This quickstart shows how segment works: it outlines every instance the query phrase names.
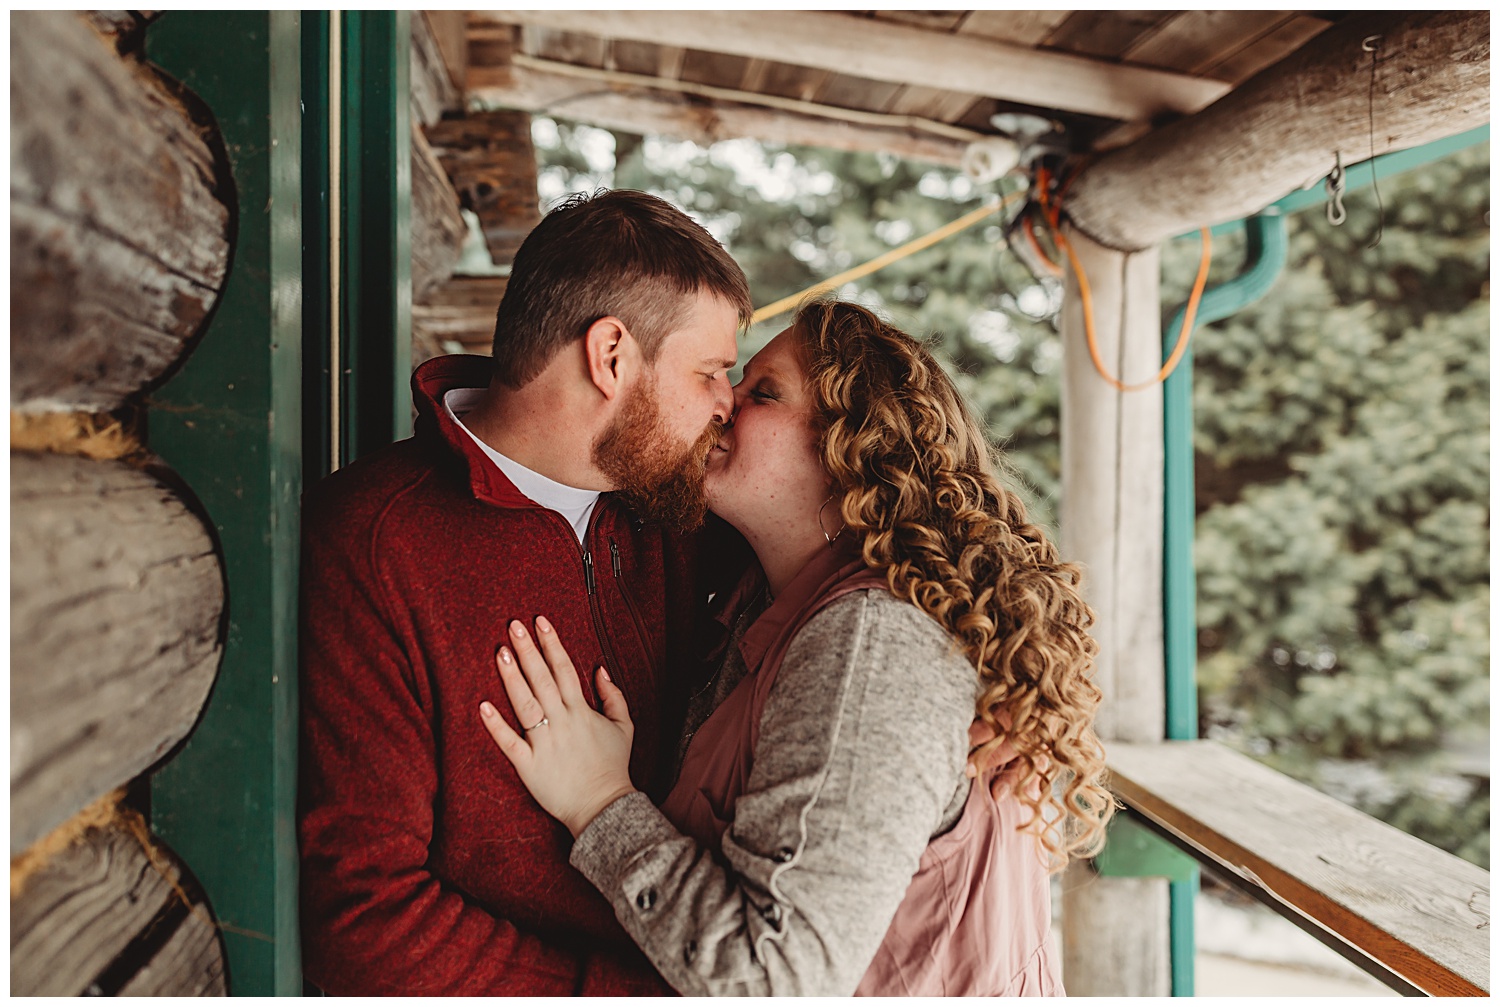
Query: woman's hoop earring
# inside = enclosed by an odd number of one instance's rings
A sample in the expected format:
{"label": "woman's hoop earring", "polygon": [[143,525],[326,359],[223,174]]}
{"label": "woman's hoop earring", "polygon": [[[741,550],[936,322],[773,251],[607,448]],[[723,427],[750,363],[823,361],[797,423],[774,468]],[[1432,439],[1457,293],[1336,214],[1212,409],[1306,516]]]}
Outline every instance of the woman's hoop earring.
{"label": "woman's hoop earring", "polygon": [[818,514],[818,523],[828,545],[831,548],[833,544],[842,534],[847,525],[841,525],[838,531],[831,536],[827,532],[823,517],[823,513],[828,503],[834,501],[834,494],[830,494],[820,507]]}

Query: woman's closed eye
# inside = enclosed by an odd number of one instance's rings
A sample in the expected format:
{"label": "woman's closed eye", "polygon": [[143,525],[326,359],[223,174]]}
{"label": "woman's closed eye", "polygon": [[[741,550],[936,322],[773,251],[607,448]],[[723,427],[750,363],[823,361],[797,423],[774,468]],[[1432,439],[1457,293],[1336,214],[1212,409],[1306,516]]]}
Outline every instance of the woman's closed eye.
{"label": "woman's closed eye", "polygon": [[762,384],[754,387],[749,393],[751,398],[758,402],[762,402],[779,401],[779,396],[774,389],[766,385]]}

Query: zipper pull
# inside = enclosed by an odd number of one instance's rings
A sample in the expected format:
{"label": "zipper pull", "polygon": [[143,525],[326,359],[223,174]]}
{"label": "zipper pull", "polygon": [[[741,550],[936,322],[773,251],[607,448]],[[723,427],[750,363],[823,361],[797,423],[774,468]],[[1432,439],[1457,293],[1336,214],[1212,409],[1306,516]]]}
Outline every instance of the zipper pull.
{"label": "zipper pull", "polygon": [[617,580],[621,574],[621,564],[619,551],[615,541],[612,537],[610,540],[610,547],[613,575]]}
{"label": "zipper pull", "polygon": [[593,595],[596,588],[594,570],[594,565],[591,552],[585,550],[584,557],[584,567],[587,591],[588,595]]}

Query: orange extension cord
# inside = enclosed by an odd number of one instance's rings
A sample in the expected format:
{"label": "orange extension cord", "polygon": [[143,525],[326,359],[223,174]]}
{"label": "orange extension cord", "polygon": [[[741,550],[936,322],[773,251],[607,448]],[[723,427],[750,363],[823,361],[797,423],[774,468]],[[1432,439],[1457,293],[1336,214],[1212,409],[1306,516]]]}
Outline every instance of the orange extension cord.
{"label": "orange extension cord", "polygon": [[[1143,390],[1165,381],[1179,364],[1188,346],[1193,324],[1206,283],[1211,262],[1212,248],[1210,231],[1207,227],[1199,228],[1202,239],[1202,253],[1199,270],[1185,310],[1181,333],[1168,359],[1154,378],[1136,384],[1128,384],[1109,373],[1099,353],[1094,318],[1091,291],[1085,272],[1073,248],[1064,236],[1059,223],[1060,209],[1055,200],[1050,202],[1047,190],[1048,172],[1042,167],[1037,176],[1038,199],[1054,241],[1067,255],[1078,281],[1088,348],[1095,369],[1106,382],[1121,392]],[[1071,177],[1059,188],[1059,197],[1066,189]]]}

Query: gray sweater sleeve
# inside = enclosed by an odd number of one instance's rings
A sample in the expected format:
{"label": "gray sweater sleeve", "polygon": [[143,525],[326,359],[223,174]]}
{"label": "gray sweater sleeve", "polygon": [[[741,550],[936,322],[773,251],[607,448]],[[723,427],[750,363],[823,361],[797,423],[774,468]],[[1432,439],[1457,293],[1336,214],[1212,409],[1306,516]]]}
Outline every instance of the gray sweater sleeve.
{"label": "gray sweater sleeve", "polygon": [[879,590],[842,597],[811,619],[792,642],[767,702],[750,778],[721,844],[721,861],[676,830],[641,793],[612,803],[579,835],[570,859],[612,903],[620,921],[668,982],[684,995],[851,995],[875,954],[930,838],[956,821],[968,787],[963,771],[977,678],[940,626],[920,610]]}

